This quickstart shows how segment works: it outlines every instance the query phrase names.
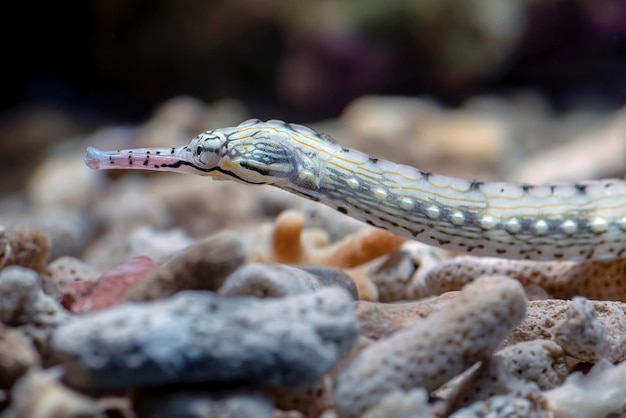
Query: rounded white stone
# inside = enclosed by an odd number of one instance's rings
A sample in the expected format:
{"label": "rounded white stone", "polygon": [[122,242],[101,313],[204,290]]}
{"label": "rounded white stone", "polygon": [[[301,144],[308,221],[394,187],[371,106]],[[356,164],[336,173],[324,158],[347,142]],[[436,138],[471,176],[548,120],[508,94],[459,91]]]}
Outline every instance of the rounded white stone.
{"label": "rounded white stone", "polygon": [[604,219],[599,217],[595,217],[589,224],[590,229],[594,232],[597,233],[605,232],[608,228],[608,222]]}
{"label": "rounded white stone", "polygon": [[460,211],[454,211],[450,216],[450,221],[455,225],[462,225],[465,221],[465,215]]}
{"label": "rounded white stone", "polygon": [[357,189],[360,185],[359,181],[355,178],[350,178],[346,180],[347,185],[352,189]]}
{"label": "rounded white stone", "polygon": [[489,215],[486,215],[481,218],[480,223],[481,228],[486,229],[493,229],[498,224],[497,219]]}
{"label": "rounded white stone", "polygon": [[426,209],[426,214],[429,218],[434,219],[438,218],[440,216],[441,212],[441,211],[439,207],[435,205],[432,205],[427,208]]}
{"label": "rounded white stone", "polygon": [[571,235],[574,234],[577,230],[577,223],[572,220],[568,220],[570,219],[564,221],[561,225],[561,228],[565,234]]}
{"label": "rounded white stone", "polygon": [[373,193],[375,198],[378,200],[384,200],[387,196],[387,192],[385,189],[379,188],[377,189],[375,189]]}
{"label": "rounded white stone", "polygon": [[537,220],[534,224],[535,233],[538,235],[543,235],[547,233],[549,228],[548,222],[546,220],[540,219],[541,220]]}
{"label": "rounded white stone", "polygon": [[413,209],[414,205],[414,201],[412,199],[405,197],[400,200],[400,205],[403,210],[408,210],[406,211]]}
{"label": "rounded white stone", "polygon": [[505,226],[507,231],[511,233],[517,233],[521,231],[522,225],[520,221],[516,218],[512,218],[507,221]]}

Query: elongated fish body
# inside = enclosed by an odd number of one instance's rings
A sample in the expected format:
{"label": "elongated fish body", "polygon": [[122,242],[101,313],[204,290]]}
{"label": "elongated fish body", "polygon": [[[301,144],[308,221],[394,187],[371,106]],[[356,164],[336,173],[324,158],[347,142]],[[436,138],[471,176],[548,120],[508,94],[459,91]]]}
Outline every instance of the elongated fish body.
{"label": "elongated fish body", "polygon": [[198,135],[187,145],[175,148],[121,150],[108,152],[89,147],[85,161],[92,169],[134,169],[190,173],[255,185],[271,185],[327,205],[344,214],[402,236],[455,251],[508,258],[543,260],[566,259],[572,260],[626,258],[626,181],[616,179],[537,185],[500,182],[485,182],[448,177],[372,157],[357,150],[342,147],[325,135],[303,126],[272,120],[265,122],[253,119],[234,127],[211,130]]}

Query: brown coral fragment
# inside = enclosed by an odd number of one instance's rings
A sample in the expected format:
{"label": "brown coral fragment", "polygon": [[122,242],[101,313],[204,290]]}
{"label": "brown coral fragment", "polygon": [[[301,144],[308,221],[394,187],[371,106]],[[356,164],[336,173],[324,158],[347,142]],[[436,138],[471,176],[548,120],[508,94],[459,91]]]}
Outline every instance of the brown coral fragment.
{"label": "brown coral fragment", "polygon": [[50,253],[51,243],[49,235],[41,230],[21,228],[5,230],[0,231],[0,268],[13,265],[17,265],[28,268],[42,273]]}
{"label": "brown coral fragment", "polygon": [[567,261],[539,262],[520,260],[511,260],[483,257],[463,256],[447,260],[434,267],[424,276],[414,296],[418,298],[459,289],[481,275],[490,275],[494,274],[503,275],[518,279],[527,288],[543,288],[552,298],[565,299],[570,299],[575,296],[582,296],[596,300],[605,300],[626,301],[626,259],[574,262]]}

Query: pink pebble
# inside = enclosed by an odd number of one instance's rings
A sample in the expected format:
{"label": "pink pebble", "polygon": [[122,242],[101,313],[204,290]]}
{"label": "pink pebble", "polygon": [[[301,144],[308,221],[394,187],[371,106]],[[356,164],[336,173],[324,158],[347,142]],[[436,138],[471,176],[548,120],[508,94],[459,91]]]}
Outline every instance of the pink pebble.
{"label": "pink pebble", "polygon": [[140,256],[129,259],[114,267],[100,276],[95,282],[77,282],[71,285],[66,291],[63,300],[64,304],[71,311],[77,313],[83,313],[102,309],[117,305],[124,300],[125,296],[131,288],[141,281],[144,277],[159,266],[151,258],[144,256]]}

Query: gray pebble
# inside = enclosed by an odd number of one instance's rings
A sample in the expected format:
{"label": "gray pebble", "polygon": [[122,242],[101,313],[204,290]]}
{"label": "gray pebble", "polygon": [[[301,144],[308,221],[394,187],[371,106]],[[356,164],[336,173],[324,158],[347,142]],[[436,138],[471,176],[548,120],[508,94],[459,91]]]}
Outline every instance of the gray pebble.
{"label": "gray pebble", "polygon": [[239,238],[233,234],[218,234],[196,242],[174,256],[146,277],[127,294],[126,300],[133,301],[144,301],[164,298],[183,290],[207,290],[216,291],[224,282],[229,275],[244,263],[246,256],[243,244]]}
{"label": "gray pebble", "polygon": [[355,300],[358,298],[356,288],[351,278],[340,270],[322,266],[307,266],[297,267],[280,264],[253,263],[241,267],[228,277],[220,291],[224,296],[243,295],[262,297],[280,297],[313,292],[323,287],[334,286],[340,287],[347,291]]}
{"label": "gray pebble", "polygon": [[221,382],[237,380],[251,381],[258,384],[306,388],[313,384],[349,351],[358,334],[358,322],[351,299],[344,290],[329,287],[313,293],[278,299],[262,299],[246,297],[221,298],[209,291],[181,292],[168,299],[146,303],[129,303],[104,311],[89,314],[57,329],[53,337],[52,344],[66,371],[66,380],[69,384],[86,390],[99,391],[123,389],[134,386],[151,386],[181,382]]}

